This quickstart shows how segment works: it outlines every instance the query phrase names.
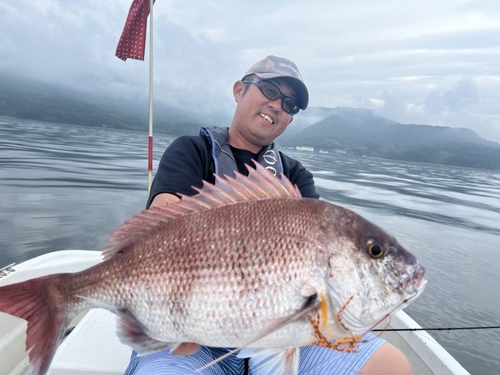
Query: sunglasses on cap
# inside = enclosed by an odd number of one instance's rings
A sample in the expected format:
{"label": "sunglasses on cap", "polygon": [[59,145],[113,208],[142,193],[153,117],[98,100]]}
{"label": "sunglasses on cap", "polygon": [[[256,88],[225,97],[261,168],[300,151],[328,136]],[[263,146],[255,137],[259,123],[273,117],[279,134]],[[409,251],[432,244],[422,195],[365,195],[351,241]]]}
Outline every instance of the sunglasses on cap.
{"label": "sunglasses on cap", "polygon": [[282,98],[282,109],[286,112],[291,115],[297,114],[300,109],[298,104],[296,100],[290,97],[284,95],[277,86],[269,81],[261,80],[243,80],[242,83],[249,83],[254,84],[258,86],[263,95],[268,99],[273,101]]}

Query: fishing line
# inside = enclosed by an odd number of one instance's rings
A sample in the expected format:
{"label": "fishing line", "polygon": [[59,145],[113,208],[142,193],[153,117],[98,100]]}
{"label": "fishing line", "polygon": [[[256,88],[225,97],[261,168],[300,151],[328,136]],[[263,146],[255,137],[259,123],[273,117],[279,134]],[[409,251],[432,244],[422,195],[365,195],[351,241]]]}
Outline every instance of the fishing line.
{"label": "fishing line", "polygon": [[392,329],[374,329],[371,331],[376,332],[391,332],[414,331],[440,331],[463,330],[470,330],[493,329],[500,329],[500,326],[479,326],[475,327],[459,327],[437,328],[439,327],[433,328],[414,328]]}

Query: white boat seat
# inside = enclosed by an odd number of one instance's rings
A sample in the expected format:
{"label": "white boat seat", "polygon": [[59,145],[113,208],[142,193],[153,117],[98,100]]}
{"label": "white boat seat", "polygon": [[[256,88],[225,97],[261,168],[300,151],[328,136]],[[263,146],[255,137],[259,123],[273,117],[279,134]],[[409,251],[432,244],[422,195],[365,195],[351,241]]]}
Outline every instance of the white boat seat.
{"label": "white boat seat", "polygon": [[128,364],[132,350],[131,348],[121,343],[116,335],[116,316],[112,313],[103,309],[93,309],[88,312],[60,346],[57,351],[48,372],[48,375],[65,375],[69,374],[76,375],[100,375],[123,374]]}

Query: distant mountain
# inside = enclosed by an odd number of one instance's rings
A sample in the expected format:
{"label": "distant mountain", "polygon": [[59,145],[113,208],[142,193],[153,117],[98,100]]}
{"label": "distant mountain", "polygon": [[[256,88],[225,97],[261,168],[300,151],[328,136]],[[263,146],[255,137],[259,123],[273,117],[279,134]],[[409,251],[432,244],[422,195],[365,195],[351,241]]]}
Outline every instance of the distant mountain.
{"label": "distant mountain", "polygon": [[[96,95],[92,97],[81,93],[34,81],[26,80],[16,77],[0,75],[0,116],[5,116],[18,118],[76,125],[106,127],[122,129],[147,131],[148,127],[147,103],[140,103],[123,101],[119,102],[105,99]],[[155,132],[174,135],[191,134],[198,134],[199,128],[203,125],[191,114],[163,104],[156,104],[155,109],[155,115],[154,126]]]}
{"label": "distant mountain", "polygon": [[365,144],[380,141],[392,143],[397,148],[405,148],[423,145],[427,146],[441,144],[469,142],[492,147],[500,147],[498,143],[493,142],[483,139],[472,130],[463,128],[454,128],[437,126],[408,124],[404,125],[373,114],[371,110],[350,108],[334,108],[332,114],[320,121],[307,127],[296,135],[287,137],[282,140],[288,144],[321,147],[322,142],[326,139],[334,140],[344,145],[349,144]]}
{"label": "distant mountain", "polygon": [[[312,107],[296,116],[287,130],[277,141],[282,146],[305,146],[314,147],[316,151],[323,150],[393,159],[434,163],[500,170],[500,145],[482,138],[470,129],[454,128],[423,125],[403,125],[379,116],[374,115],[372,111],[365,109]],[[115,101],[95,95],[85,95],[81,93],[45,84],[0,74],[0,115],[26,119],[79,125],[148,131],[147,103]],[[216,120],[190,111],[183,111],[168,104],[155,104],[154,117],[154,132],[175,135],[197,135],[200,127],[210,123],[221,124],[228,124],[231,120],[220,113]]]}
{"label": "distant mountain", "polygon": [[336,109],[332,108],[322,107],[308,107],[306,111],[301,111],[295,115],[291,124],[287,128],[285,133],[280,137],[283,138],[290,137],[299,133],[309,126],[318,122],[322,120],[335,113]]}
{"label": "distant mountain", "polygon": [[312,147],[316,150],[331,151],[393,159],[455,165],[460,166],[500,170],[500,144],[483,139],[473,131],[469,129],[414,124],[404,125],[373,114],[371,110],[339,107],[332,110],[332,114],[325,118],[297,133],[281,137],[278,142],[284,146],[303,146]]}

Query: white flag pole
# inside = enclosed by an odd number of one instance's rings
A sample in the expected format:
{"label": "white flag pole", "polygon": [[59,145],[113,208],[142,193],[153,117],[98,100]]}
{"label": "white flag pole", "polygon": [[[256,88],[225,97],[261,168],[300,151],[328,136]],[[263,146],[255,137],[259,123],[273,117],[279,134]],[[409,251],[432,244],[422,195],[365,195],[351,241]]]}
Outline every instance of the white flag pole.
{"label": "white flag pole", "polygon": [[152,182],[152,176],[153,154],[153,9],[154,1],[150,0],[150,7],[149,24],[150,28],[149,37],[149,78],[149,126],[148,149],[148,196],[150,191]]}

